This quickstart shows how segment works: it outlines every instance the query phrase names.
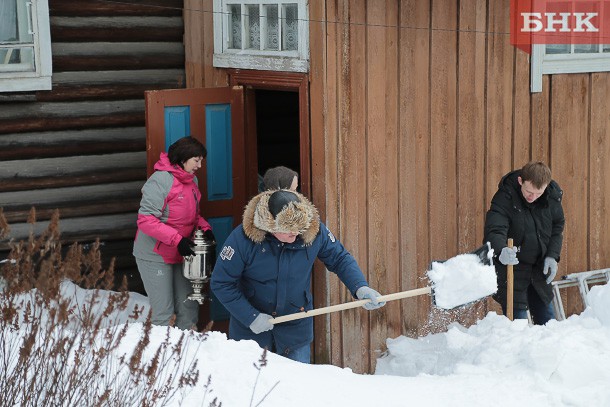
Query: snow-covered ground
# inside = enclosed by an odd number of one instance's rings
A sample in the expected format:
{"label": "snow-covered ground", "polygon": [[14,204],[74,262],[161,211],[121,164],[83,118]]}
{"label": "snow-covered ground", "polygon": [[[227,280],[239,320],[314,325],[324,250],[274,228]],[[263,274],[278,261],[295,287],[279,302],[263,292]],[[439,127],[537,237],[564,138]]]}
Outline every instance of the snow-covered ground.
{"label": "snow-covered ground", "polygon": [[[545,326],[529,326],[525,320],[511,321],[492,312],[469,329],[453,324],[446,332],[416,339],[401,337],[388,339],[388,352],[377,361],[375,375],[354,374],[350,369],[326,365],[309,365],[297,363],[273,354],[268,354],[266,366],[259,371],[254,365],[263,353],[254,341],[229,341],[223,333],[212,332],[202,341],[203,335],[194,333],[194,340],[187,342],[183,358],[198,359],[199,381],[195,388],[171,401],[171,406],[208,406],[216,396],[224,407],[241,406],[254,406],[264,398],[260,405],[269,407],[358,406],[505,406],[610,406],[610,286],[592,287],[589,300],[592,305],[582,314],[560,322],[552,321]],[[177,341],[182,332],[176,328],[153,327],[151,347],[162,342],[169,333],[170,341]],[[125,352],[142,335],[142,322],[130,323],[124,343]],[[90,292],[65,283],[63,293],[82,303]],[[146,297],[132,293],[128,310],[135,305],[148,307]],[[211,377],[211,392],[204,389],[207,378]],[[127,312],[117,316],[119,322],[127,320]]]}

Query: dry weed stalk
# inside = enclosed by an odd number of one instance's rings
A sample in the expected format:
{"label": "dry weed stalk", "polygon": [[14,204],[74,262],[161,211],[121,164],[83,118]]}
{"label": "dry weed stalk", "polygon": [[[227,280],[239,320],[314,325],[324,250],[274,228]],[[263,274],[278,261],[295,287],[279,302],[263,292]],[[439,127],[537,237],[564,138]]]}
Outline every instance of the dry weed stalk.
{"label": "dry weed stalk", "polygon": [[[184,354],[185,345],[194,341],[204,342],[206,336],[191,332],[183,333],[177,344],[170,340],[170,327],[162,343],[154,349],[151,345],[151,328],[150,317],[145,320],[139,339],[134,344],[127,336],[132,327],[137,329],[136,320],[141,319],[142,309],[134,308],[127,322],[119,320],[119,314],[127,310],[129,295],[125,285],[117,292],[111,292],[113,281],[113,263],[105,271],[102,266],[98,242],[85,253],[81,245],[73,244],[63,256],[60,242],[59,217],[56,211],[47,230],[38,238],[31,233],[27,241],[12,243],[8,261],[0,266],[0,380],[1,406],[165,406],[183,396],[188,389],[194,387],[199,377],[196,360],[187,360]],[[0,239],[7,237],[10,229],[0,209]],[[35,213],[33,209],[27,222],[35,224]]]}

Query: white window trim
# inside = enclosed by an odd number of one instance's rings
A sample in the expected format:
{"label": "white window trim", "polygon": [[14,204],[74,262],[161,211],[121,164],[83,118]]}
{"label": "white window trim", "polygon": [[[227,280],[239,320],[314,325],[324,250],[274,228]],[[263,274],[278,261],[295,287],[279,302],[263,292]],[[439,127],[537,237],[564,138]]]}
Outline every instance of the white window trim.
{"label": "white window trim", "polygon": [[32,3],[32,13],[36,18],[33,25],[34,35],[34,61],[36,68],[36,72],[0,72],[0,92],[15,92],[24,91],[47,90],[52,89],[52,57],[48,0],[30,0]]}
{"label": "white window trim", "polygon": [[542,75],[547,74],[559,74],[580,73],[603,72],[610,71],[610,53],[574,54],[546,54],[546,45],[542,44],[532,44],[531,65],[531,93],[542,92]]}
{"label": "white window trim", "polygon": [[[233,68],[297,72],[305,73],[309,71],[309,37],[308,0],[292,0],[283,2],[298,3],[299,9],[299,19],[298,28],[299,32],[298,51],[269,51],[247,50],[233,50],[226,47],[228,39],[223,35],[226,31],[225,6],[226,0],[214,0],[213,6],[214,18],[214,46],[213,67]],[[262,0],[241,0],[242,3],[259,4],[266,2]]]}

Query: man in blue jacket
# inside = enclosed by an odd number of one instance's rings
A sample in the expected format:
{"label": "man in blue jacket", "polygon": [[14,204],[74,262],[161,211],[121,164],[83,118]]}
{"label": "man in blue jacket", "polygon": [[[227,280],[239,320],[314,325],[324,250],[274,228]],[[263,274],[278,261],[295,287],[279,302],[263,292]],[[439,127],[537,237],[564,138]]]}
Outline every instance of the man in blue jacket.
{"label": "man in blue jacket", "polygon": [[369,287],[363,274],[353,257],[320,220],[318,212],[314,205],[301,194],[287,190],[264,191],[250,200],[244,212],[242,224],[233,230],[225,242],[212,274],[211,287],[218,299],[230,313],[229,338],[238,340],[253,339],[261,346],[290,359],[306,363],[310,363],[310,344],[313,339],[313,318],[306,318],[274,325],[269,322],[271,318],[312,309],[311,278],[313,263],[317,257],[326,265],[327,269],[335,273],[357,299],[372,299],[363,307],[369,310],[378,308],[386,304],[377,300],[380,294]]}

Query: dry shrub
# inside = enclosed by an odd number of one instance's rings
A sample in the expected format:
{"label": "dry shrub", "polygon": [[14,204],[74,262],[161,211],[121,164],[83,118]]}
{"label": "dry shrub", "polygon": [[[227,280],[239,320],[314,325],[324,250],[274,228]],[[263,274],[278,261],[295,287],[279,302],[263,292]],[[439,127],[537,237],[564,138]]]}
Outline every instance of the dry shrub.
{"label": "dry shrub", "polygon": [[[7,261],[0,266],[0,397],[2,406],[163,406],[178,401],[198,382],[197,360],[187,360],[184,354],[187,344],[205,341],[205,335],[193,332],[183,332],[178,342],[170,339],[171,327],[160,345],[152,346],[150,315],[143,323],[137,342],[127,341],[126,336],[131,328],[138,329],[143,309],[127,310],[129,297],[125,284],[117,291],[111,291],[114,277],[113,263],[106,270],[102,267],[98,241],[86,252],[80,244],[73,244],[63,257],[60,241],[59,216],[55,212],[47,229],[38,238],[31,233],[27,241],[11,242],[11,252]],[[7,237],[10,229],[0,209],[0,239]],[[131,313],[128,321],[120,321],[117,315],[125,315],[126,310]],[[35,224],[35,211],[32,209],[28,223]],[[86,296],[77,297],[78,287],[85,289]]]}

